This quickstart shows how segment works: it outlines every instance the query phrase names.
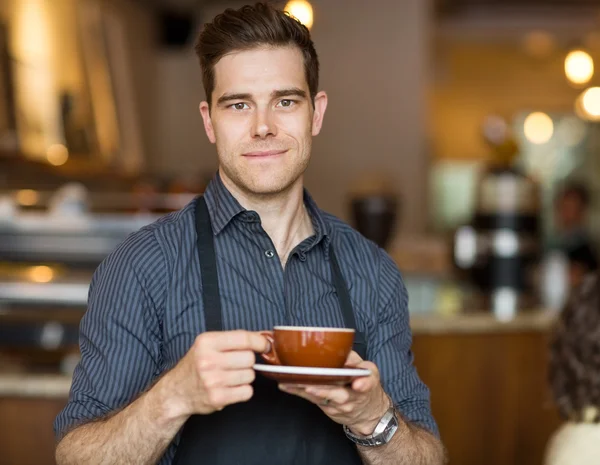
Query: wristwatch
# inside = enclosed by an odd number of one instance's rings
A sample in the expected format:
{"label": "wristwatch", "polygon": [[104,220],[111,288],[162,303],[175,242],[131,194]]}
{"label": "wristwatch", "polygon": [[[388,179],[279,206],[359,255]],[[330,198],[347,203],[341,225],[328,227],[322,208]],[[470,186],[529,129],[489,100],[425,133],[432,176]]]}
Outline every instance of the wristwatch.
{"label": "wristwatch", "polygon": [[399,427],[398,419],[393,404],[386,412],[377,425],[371,435],[367,436],[359,436],[351,432],[349,428],[345,425],[343,427],[345,434],[350,440],[359,445],[367,447],[374,447],[387,444],[391,439]]}

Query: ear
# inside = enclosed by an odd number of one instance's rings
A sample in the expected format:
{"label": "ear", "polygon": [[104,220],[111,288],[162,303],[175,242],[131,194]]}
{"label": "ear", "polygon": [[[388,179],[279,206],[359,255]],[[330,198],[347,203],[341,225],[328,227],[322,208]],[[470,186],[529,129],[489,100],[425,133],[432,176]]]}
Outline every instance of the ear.
{"label": "ear", "polygon": [[216,141],[216,139],[212,122],[210,112],[210,108],[208,102],[202,101],[199,106],[199,108],[203,121],[206,134],[210,142],[214,144]]}
{"label": "ear", "polygon": [[320,132],[323,122],[325,112],[327,107],[328,99],[326,93],[323,91],[317,93],[314,100],[314,111],[312,123],[312,135],[317,136]]}

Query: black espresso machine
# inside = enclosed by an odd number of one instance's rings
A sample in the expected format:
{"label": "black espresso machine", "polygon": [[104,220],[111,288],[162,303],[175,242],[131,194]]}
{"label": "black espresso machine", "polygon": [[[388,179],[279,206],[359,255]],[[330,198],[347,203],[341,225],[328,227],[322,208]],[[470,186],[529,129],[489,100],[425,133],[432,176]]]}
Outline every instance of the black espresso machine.
{"label": "black espresso machine", "polygon": [[479,292],[478,305],[480,309],[493,312],[499,320],[511,320],[518,311],[535,308],[538,304],[537,294],[537,270],[542,251],[540,212],[541,208],[540,185],[516,165],[518,148],[502,120],[497,119],[488,122],[485,132],[486,139],[492,148],[492,158],[482,171],[477,184],[475,209],[471,222],[457,230],[454,240],[454,262]]}

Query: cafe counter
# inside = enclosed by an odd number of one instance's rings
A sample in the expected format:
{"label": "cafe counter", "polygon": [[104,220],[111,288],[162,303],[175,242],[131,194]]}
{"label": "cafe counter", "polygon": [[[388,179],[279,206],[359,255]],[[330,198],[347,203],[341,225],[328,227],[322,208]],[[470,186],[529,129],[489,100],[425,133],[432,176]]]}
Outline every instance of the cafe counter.
{"label": "cafe counter", "polygon": [[[541,464],[546,441],[560,422],[547,388],[546,375],[548,336],[555,318],[553,313],[541,311],[527,311],[506,322],[498,321],[491,313],[480,312],[450,316],[430,315],[414,315],[411,319],[415,364],[421,377],[430,388],[432,408],[453,465],[472,465]],[[52,421],[67,400],[71,379],[68,375],[32,374],[0,369],[0,428],[4,433],[0,438],[0,448],[3,452],[3,465],[53,464],[53,450]]]}

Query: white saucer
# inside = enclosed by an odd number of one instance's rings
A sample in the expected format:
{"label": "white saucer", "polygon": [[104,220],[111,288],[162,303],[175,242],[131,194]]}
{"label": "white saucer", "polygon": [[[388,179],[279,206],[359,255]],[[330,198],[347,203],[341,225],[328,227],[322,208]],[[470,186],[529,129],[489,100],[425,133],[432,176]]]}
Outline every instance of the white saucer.
{"label": "white saucer", "polygon": [[308,367],[286,366],[262,364],[255,364],[254,369],[265,376],[282,383],[297,384],[341,385],[350,384],[354,379],[371,375],[371,371],[367,369],[345,368],[328,368]]}

